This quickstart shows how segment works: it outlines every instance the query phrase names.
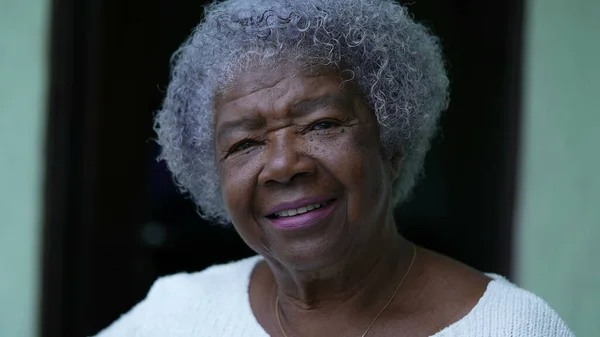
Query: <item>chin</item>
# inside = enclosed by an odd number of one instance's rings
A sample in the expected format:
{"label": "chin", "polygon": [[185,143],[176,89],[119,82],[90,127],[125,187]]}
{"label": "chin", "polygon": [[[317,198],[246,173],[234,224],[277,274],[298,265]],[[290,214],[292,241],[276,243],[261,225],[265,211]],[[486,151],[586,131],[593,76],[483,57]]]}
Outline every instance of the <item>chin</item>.
{"label": "chin", "polygon": [[346,255],[349,255],[352,244],[352,238],[348,230],[342,230],[317,238],[311,237],[294,240],[283,245],[278,245],[272,246],[272,250],[267,254],[260,254],[270,259],[274,259],[288,268],[305,271],[323,271],[347,259]]}

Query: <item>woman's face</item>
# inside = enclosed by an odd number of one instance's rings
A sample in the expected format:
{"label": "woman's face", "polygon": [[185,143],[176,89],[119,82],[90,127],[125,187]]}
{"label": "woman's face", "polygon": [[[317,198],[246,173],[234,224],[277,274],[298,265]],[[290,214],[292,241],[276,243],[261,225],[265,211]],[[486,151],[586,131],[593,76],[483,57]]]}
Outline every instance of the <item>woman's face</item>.
{"label": "woman's face", "polygon": [[327,266],[368,242],[382,232],[383,222],[391,213],[391,200],[392,170],[388,161],[383,159],[376,120],[350,82],[343,83],[339,74],[329,70],[311,74],[295,66],[253,71],[238,77],[234,84],[218,96],[215,102],[215,140],[221,187],[226,208],[237,231],[249,246],[263,256],[293,267],[311,269]]}

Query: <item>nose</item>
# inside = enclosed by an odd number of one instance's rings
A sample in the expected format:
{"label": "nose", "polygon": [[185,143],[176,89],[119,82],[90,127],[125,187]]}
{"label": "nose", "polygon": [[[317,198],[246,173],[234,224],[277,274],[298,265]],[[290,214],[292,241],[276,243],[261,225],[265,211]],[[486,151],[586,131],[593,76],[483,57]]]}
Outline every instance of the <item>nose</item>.
{"label": "nose", "polygon": [[315,161],[302,149],[305,147],[302,140],[298,139],[298,135],[291,133],[282,134],[278,135],[268,143],[265,155],[265,160],[263,168],[258,178],[260,183],[265,184],[275,183],[286,184],[291,183],[295,178],[314,174],[315,170]]}

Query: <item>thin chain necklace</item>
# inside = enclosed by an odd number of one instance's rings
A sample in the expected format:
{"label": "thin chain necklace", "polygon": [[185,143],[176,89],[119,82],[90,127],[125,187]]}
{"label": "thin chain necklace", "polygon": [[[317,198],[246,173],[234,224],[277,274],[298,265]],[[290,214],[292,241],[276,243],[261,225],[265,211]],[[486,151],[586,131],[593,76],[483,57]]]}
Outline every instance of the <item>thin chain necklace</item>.
{"label": "thin chain necklace", "polygon": [[[393,300],[410,271],[414,263],[417,253],[415,245],[413,243],[413,254],[411,262],[404,275],[396,287],[392,295],[388,301],[375,317],[365,331],[360,337],[365,337],[382,313],[386,310]],[[276,317],[280,330],[284,337],[288,337],[283,327],[280,319],[279,308],[279,297],[277,294],[275,301],[275,305]]]}

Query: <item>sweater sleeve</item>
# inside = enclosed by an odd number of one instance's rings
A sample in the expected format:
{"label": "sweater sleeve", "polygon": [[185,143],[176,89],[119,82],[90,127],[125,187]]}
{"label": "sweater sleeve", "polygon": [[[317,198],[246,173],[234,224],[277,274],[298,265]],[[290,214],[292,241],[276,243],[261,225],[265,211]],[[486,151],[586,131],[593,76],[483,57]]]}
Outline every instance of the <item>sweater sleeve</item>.
{"label": "sweater sleeve", "polygon": [[164,324],[165,330],[173,330],[172,326],[166,327],[174,302],[178,300],[172,296],[171,288],[184,280],[187,276],[183,274],[179,274],[160,278],[155,282],[147,294],[146,298],[137,304],[129,311],[121,316],[113,323],[98,333],[95,337],[147,337],[162,336],[160,326]]}
{"label": "sweater sleeve", "polygon": [[259,257],[252,257],[247,259],[210,267],[200,272],[192,273],[183,273],[162,277],[157,280],[143,300],[105,329],[98,333],[95,337],[211,337],[215,336],[250,337],[267,336],[255,320],[248,302],[248,282],[252,271]]}
{"label": "sweater sleeve", "polygon": [[486,292],[479,302],[467,316],[436,334],[432,337],[559,337],[574,337],[574,335],[563,320],[543,299],[528,291],[520,288],[506,280],[496,275],[491,275],[495,280],[490,283]]}
{"label": "sweater sleeve", "polygon": [[562,318],[543,300],[536,296],[519,288],[519,292],[524,292],[523,300],[515,306],[511,321],[505,322],[510,325],[512,320],[512,329],[514,336],[549,337],[574,337],[574,335]]}

